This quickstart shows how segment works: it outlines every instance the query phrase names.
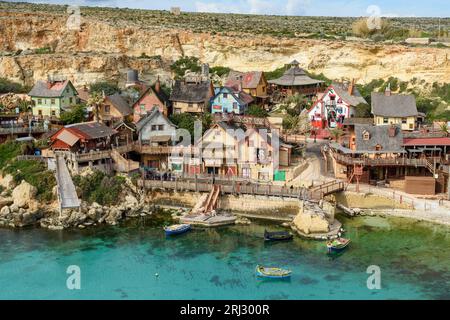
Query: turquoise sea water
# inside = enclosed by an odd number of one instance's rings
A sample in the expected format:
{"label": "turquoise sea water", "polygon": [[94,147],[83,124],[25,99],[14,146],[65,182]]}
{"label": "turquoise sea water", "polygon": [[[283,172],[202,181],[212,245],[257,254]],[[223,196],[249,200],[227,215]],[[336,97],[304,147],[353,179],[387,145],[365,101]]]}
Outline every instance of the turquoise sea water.
{"label": "turquoise sea water", "polygon": [[[12,230],[0,229],[0,299],[234,299],[450,299],[450,228],[426,223],[397,218],[388,219],[373,217],[351,219],[341,218],[352,241],[351,247],[340,256],[328,256],[323,242],[311,241],[299,238],[287,243],[265,244],[262,238],[264,228],[277,229],[273,226],[256,223],[249,226],[237,226],[206,230],[201,229],[173,238],[166,238],[161,228],[152,226],[147,218],[130,221],[115,227],[99,227],[82,230],[62,231],[51,231],[40,229]],[[283,266],[293,270],[291,281],[267,281],[255,279],[254,272],[256,264]],[[66,286],[67,277],[66,270],[69,265],[78,265],[81,270],[81,290],[68,290]],[[369,265],[378,265],[381,269],[381,290],[369,290],[366,285],[367,275],[366,270]]]}

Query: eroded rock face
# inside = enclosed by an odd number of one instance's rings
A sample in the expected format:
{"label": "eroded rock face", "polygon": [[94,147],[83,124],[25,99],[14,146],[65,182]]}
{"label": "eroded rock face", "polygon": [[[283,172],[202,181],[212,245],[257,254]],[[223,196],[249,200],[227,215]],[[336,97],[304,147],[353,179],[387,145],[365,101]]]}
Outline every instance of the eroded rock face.
{"label": "eroded rock face", "polygon": [[324,210],[315,204],[305,204],[300,207],[299,212],[293,221],[293,226],[301,232],[305,234],[318,233],[328,233],[330,229],[330,221],[327,217],[327,213],[323,211]]}
{"label": "eroded rock face", "polygon": [[15,184],[15,182],[13,176],[10,174],[8,174],[4,176],[5,177],[0,176],[0,186],[1,186],[7,189],[11,189],[14,188]]}
{"label": "eroded rock face", "polygon": [[22,181],[12,192],[13,203],[19,207],[24,207],[34,200],[35,194],[36,196],[37,191],[36,187],[35,187],[23,180]]}
{"label": "eroded rock face", "polygon": [[[94,82],[100,78],[114,80],[125,79],[126,68],[137,68],[141,75],[155,80],[157,74],[170,77],[169,63],[184,55],[197,57],[213,66],[224,66],[243,71],[256,70],[271,71],[295,59],[299,61],[302,67],[316,73],[322,73],[330,79],[355,78],[360,83],[367,83],[374,79],[387,78],[394,75],[404,82],[416,78],[428,83],[439,82],[450,82],[450,48],[411,47],[400,45],[385,45],[348,41],[305,39],[284,39],[261,35],[214,35],[207,33],[196,33],[187,30],[165,29],[147,29],[130,26],[120,26],[82,18],[82,30],[78,31],[69,30],[66,25],[67,17],[50,14],[45,15],[14,12],[0,12],[0,28],[3,32],[0,42],[0,52],[10,52],[47,47],[54,49],[55,54],[26,54],[0,57],[0,73],[6,77],[29,84],[55,73],[65,76],[77,85]],[[161,57],[162,59],[152,59],[140,58],[143,52],[148,57]]]}

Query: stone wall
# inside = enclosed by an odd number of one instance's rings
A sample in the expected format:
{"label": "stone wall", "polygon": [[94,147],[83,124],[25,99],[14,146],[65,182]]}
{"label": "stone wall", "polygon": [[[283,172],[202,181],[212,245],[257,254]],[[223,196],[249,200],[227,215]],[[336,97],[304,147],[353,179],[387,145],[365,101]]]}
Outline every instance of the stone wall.
{"label": "stone wall", "polygon": [[411,207],[405,203],[402,204],[393,199],[388,198],[372,194],[363,194],[349,191],[345,191],[336,194],[330,197],[334,198],[336,202],[343,205],[348,208],[373,209],[382,209],[386,208],[393,209],[408,209]]}

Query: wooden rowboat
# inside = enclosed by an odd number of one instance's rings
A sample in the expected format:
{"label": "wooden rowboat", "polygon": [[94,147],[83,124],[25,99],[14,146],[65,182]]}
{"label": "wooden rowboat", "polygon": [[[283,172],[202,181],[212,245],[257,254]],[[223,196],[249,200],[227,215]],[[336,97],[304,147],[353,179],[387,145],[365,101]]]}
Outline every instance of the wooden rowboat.
{"label": "wooden rowboat", "polygon": [[256,275],[259,277],[276,279],[280,279],[289,278],[291,275],[291,271],[289,270],[279,268],[275,267],[265,267],[258,265],[256,268]]}
{"label": "wooden rowboat", "polygon": [[290,232],[284,231],[270,232],[266,230],[265,229],[264,236],[265,241],[281,241],[292,240],[293,238],[293,236]]}
{"label": "wooden rowboat", "polygon": [[338,238],[327,242],[327,248],[329,253],[336,252],[340,252],[347,248],[350,242],[350,239],[340,238]]}
{"label": "wooden rowboat", "polygon": [[189,224],[175,224],[177,225],[173,225],[164,227],[164,232],[165,230],[166,235],[175,235],[184,233],[190,230],[191,229],[191,225]]}

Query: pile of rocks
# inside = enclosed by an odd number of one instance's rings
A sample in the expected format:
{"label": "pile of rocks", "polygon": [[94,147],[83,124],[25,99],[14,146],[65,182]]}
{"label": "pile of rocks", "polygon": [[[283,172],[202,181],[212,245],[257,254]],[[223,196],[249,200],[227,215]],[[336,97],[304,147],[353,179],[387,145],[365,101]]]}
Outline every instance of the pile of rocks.
{"label": "pile of rocks", "polygon": [[[3,192],[0,198],[0,226],[18,227],[22,227],[34,224],[42,218],[43,214],[39,207],[39,203],[34,200],[37,190],[35,187],[24,181],[22,181],[19,185],[14,188],[10,197],[7,197],[8,193]],[[2,179],[2,187],[6,184],[10,186],[14,183],[10,176]]]}

